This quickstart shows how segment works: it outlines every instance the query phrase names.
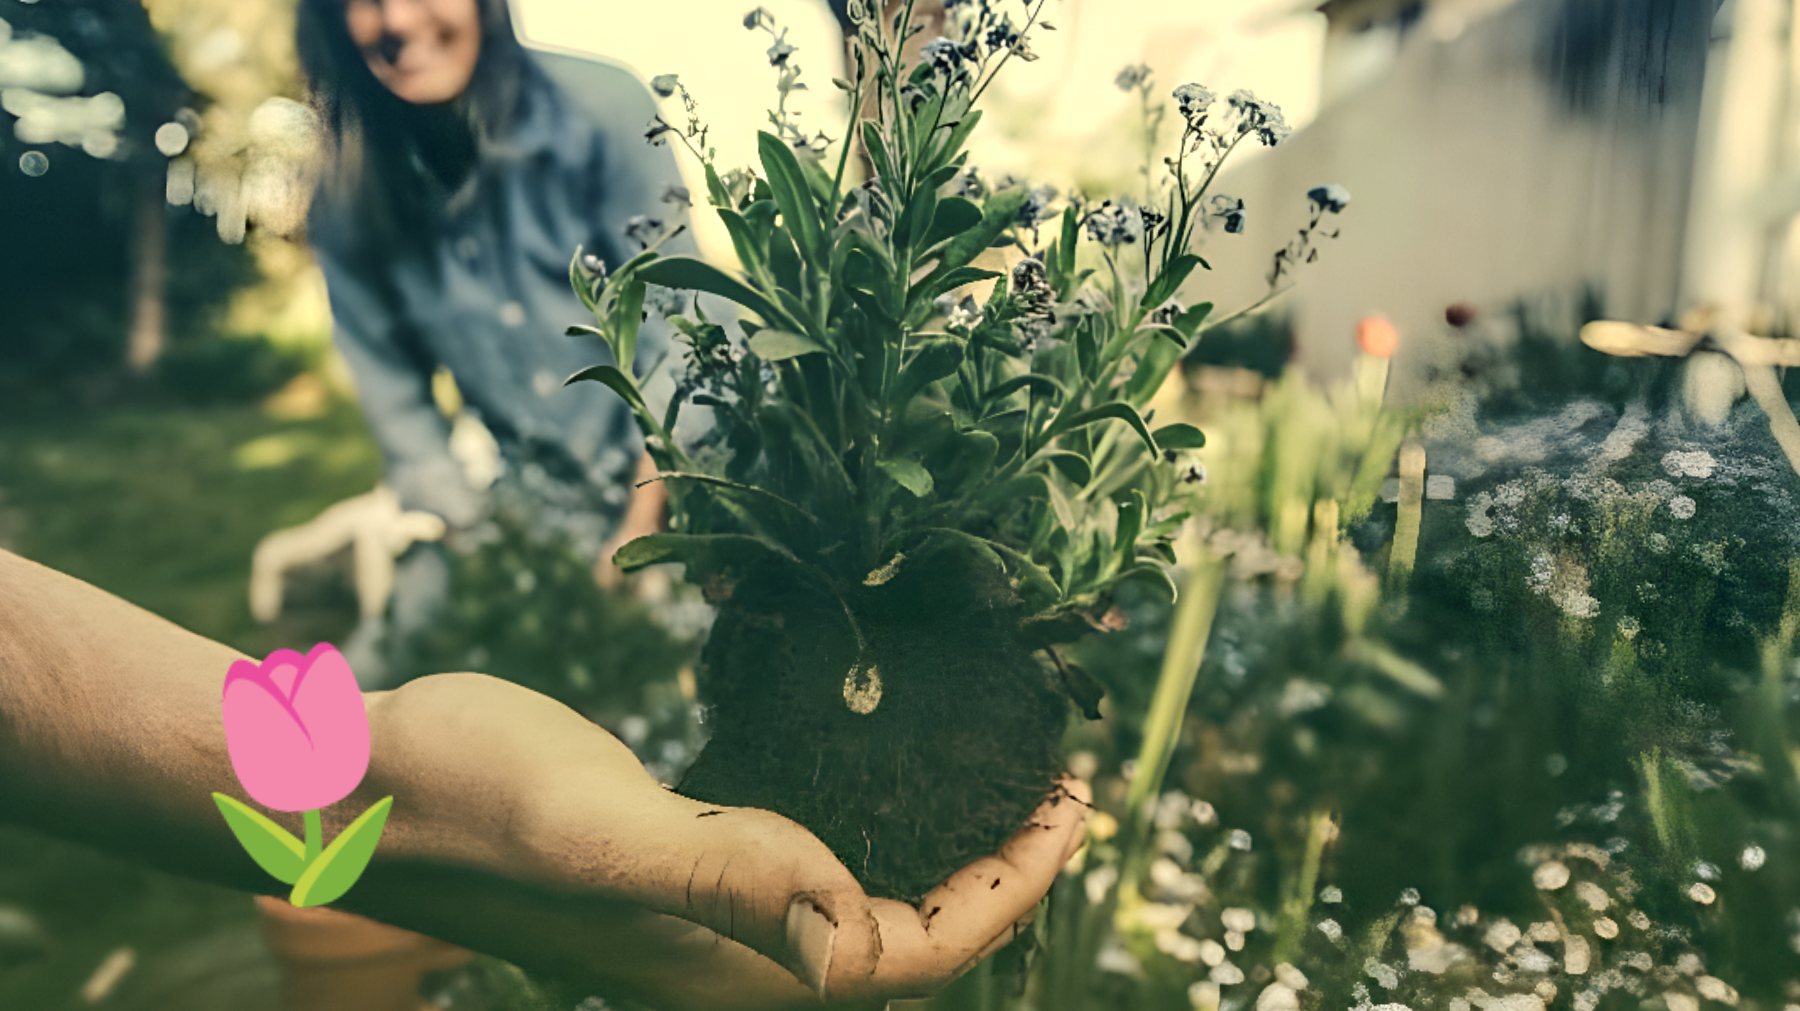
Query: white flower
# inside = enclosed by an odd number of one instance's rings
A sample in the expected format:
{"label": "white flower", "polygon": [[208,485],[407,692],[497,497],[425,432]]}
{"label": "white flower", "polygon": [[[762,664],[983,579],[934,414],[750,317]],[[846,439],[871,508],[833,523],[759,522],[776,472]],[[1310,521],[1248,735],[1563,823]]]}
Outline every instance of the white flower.
{"label": "white flower", "polygon": [[1204,122],[1207,112],[1216,100],[1216,95],[1209,89],[1197,83],[1191,83],[1180,86],[1172,93],[1178,104],[1178,110],[1191,127],[1196,127]]}
{"label": "white flower", "polygon": [[1228,98],[1228,104],[1238,117],[1238,128],[1240,133],[1255,133],[1265,146],[1274,146],[1291,135],[1291,129],[1286,123],[1282,112],[1276,104],[1259,99],[1251,90],[1239,89]]}
{"label": "white flower", "polygon": [[1695,500],[1685,495],[1678,495],[1669,500],[1669,510],[1675,518],[1684,520],[1691,518],[1695,515],[1697,506]]}

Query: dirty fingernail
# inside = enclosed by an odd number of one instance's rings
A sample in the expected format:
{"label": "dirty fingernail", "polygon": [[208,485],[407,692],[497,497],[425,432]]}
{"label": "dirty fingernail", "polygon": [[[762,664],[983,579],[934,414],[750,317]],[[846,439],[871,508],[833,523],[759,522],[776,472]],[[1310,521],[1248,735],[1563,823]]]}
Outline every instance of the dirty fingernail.
{"label": "dirty fingernail", "polygon": [[798,964],[795,968],[801,981],[823,998],[835,941],[836,929],[808,898],[797,898],[789,905],[786,921],[786,935],[790,950],[794,952]]}

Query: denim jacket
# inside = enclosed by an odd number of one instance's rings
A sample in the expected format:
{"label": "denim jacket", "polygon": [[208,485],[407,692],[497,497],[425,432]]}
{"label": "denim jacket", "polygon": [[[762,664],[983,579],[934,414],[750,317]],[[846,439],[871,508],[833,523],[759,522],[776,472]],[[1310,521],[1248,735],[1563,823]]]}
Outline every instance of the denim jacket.
{"label": "denim jacket", "polygon": [[[588,511],[609,530],[622,514],[642,439],[623,400],[599,384],[560,385],[573,372],[613,360],[598,338],[566,336],[568,325],[593,322],[569,284],[569,263],[578,245],[615,268],[639,250],[623,236],[627,220],[640,213],[667,222],[686,221],[684,208],[666,199],[682,183],[671,150],[647,145],[644,130],[656,109],[642,81],[623,67],[562,53],[529,50],[520,119],[462,190],[442,202],[431,241],[437,277],[421,263],[398,257],[382,262],[387,278],[362,277],[355,269],[355,224],[340,209],[315,203],[309,238],[327,282],[336,345],[351,369],[365,413],[384,456],[387,481],[407,508],[434,512],[458,527],[474,522],[483,512],[482,496],[467,484],[449,451],[449,427],[431,396],[431,375],[441,365],[451,372],[466,403],[497,438],[508,475],[535,496],[574,512]],[[653,314],[640,337],[637,372],[656,369],[645,383],[647,398],[658,411],[672,393],[680,359],[665,322]],[[692,238],[686,232],[663,246],[665,253],[693,254]]]}

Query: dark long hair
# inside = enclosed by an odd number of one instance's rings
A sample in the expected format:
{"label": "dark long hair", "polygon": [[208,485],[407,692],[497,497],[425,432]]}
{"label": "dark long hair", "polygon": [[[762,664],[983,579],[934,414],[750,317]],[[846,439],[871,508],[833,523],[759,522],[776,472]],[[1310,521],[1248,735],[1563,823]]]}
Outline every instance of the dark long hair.
{"label": "dark long hair", "polygon": [[514,33],[506,0],[476,0],[481,24],[480,56],[464,95],[442,106],[417,106],[398,98],[376,79],[348,33],[344,0],[300,0],[297,15],[297,52],[327,141],[313,228],[338,226],[355,229],[355,248],[369,257],[416,256],[430,262],[434,194],[443,192],[427,176],[452,192],[479,168],[484,150],[508,133],[519,111],[527,58]]}

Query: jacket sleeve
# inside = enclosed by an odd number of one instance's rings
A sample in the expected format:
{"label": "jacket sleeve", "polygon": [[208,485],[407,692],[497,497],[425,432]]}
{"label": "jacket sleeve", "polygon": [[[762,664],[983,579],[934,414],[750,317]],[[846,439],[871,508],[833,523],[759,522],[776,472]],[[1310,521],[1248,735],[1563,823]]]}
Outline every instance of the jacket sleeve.
{"label": "jacket sleeve", "polygon": [[402,345],[395,316],[378,291],[358,277],[330,254],[315,248],[315,256],[325,276],[333,321],[335,346],[350,368],[365,416],[384,457],[384,480],[398,495],[404,508],[434,512],[453,527],[468,527],[482,515],[482,497],[466,481],[461,468],[449,451],[449,428],[431,393],[430,366]]}

